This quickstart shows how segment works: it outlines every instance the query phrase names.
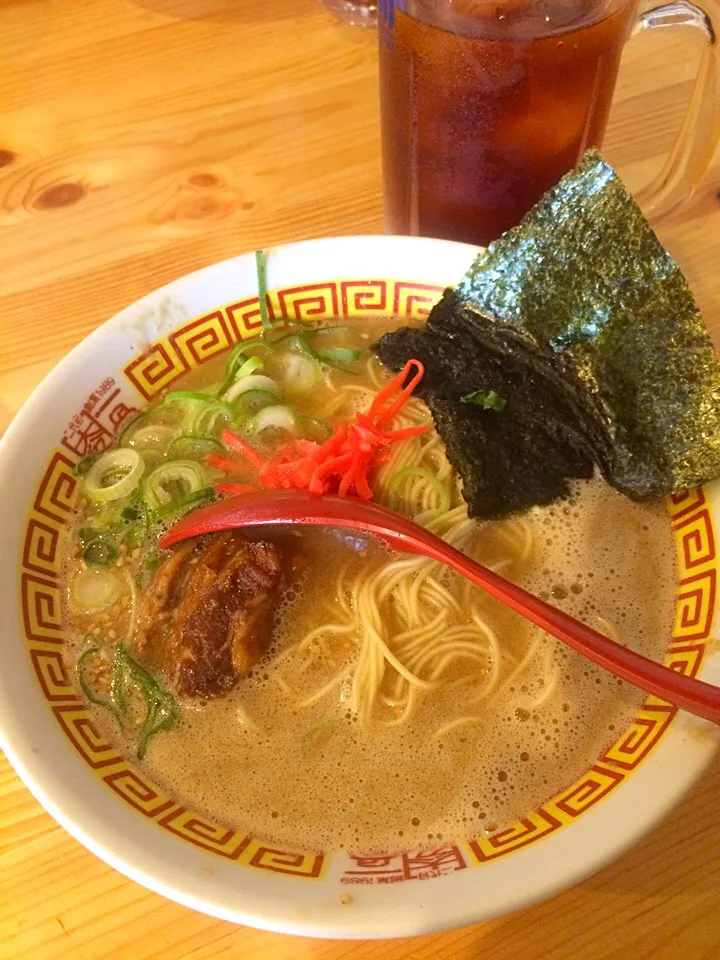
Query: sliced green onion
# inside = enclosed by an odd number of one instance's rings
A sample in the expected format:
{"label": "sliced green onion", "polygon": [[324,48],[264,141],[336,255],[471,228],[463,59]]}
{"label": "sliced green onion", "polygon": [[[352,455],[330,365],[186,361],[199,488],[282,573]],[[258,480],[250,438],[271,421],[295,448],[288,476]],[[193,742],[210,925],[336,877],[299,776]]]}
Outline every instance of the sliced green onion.
{"label": "sliced green onion", "polygon": [[81,571],[73,578],[71,588],[71,598],[74,605],[80,610],[88,612],[105,609],[113,604],[121,592],[121,585],[116,574],[104,569],[96,570],[89,569]]}
{"label": "sliced green onion", "polygon": [[235,414],[235,418],[241,422],[253,416],[263,408],[277,403],[277,396],[270,391],[253,389],[242,393],[234,403],[233,407]]}
{"label": "sliced green onion", "polygon": [[135,660],[123,644],[116,644],[111,668],[109,697],[105,698],[98,697],[86,678],[87,668],[91,660],[102,657],[99,648],[92,648],[85,651],[78,660],[77,669],[79,683],[83,692],[89,701],[105,708],[114,714],[122,730],[139,712],[133,708],[133,693],[138,694],[144,702],[141,728],[138,734],[135,749],[137,759],[143,759],[149,738],[156,733],[170,729],[179,719],[179,705],[174,695],[157,681],[148,670]]}
{"label": "sliced green onion", "polygon": [[228,403],[232,403],[242,394],[250,390],[262,390],[270,392],[276,396],[280,396],[280,389],[277,383],[269,377],[257,374],[245,377],[235,382],[227,392],[225,398]]}
{"label": "sliced green onion", "polygon": [[144,759],[148,740],[157,733],[169,730],[179,719],[179,707],[175,696],[168,690],[159,684],[149,671],[131,657],[128,651],[120,644],[123,654],[123,665],[130,682],[134,684],[146,701],[146,713],[143,725],[138,735],[135,751],[138,759]]}
{"label": "sliced green onion", "polygon": [[214,499],[215,492],[213,487],[207,487],[200,490],[192,492],[171,501],[167,504],[157,508],[153,512],[153,519],[156,521],[161,521],[179,512],[189,512],[188,507],[196,508],[206,501]]}
{"label": "sliced green onion", "polygon": [[212,402],[216,399],[212,395],[206,392],[185,390],[181,391],[173,391],[167,394],[162,404],[178,402],[187,402],[191,401],[195,402],[199,401],[204,402]]}
{"label": "sliced green onion", "polygon": [[148,477],[145,484],[145,500],[153,510],[210,486],[210,480],[206,470],[197,461],[189,460],[177,460],[163,464],[151,473]]}
{"label": "sliced green onion", "polygon": [[292,393],[309,393],[320,379],[320,370],[313,356],[289,352],[284,352],[279,359],[283,372],[283,387]]}
{"label": "sliced green onion", "polygon": [[231,422],[233,414],[229,406],[210,394],[196,391],[174,391],[165,398],[164,404],[182,404],[185,408],[181,425],[181,432],[186,435],[203,436],[211,434],[216,430],[218,421],[223,417]]}
{"label": "sliced green onion", "polygon": [[117,559],[118,552],[112,541],[102,536],[98,536],[86,542],[81,554],[81,559],[90,566],[106,566],[113,562]]}
{"label": "sliced green onion", "polygon": [[85,478],[85,489],[90,498],[99,502],[106,502],[127,496],[136,488],[145,469],[145,463],[138,452],[129,448],[122,448],[109,451],[92,464]]}
{"label": "sliced green onion", "polygon": [[353,362],[361,357],[361,352],[354,349],[341,347],[335,348],[327,348],[320,352],[314,351],[305,338],[311,333],[307,331],[300,332],[292,331],[275,341],[275,345],[284,341],[289,349],[307,356],[322,365],[340,370],[347,373],[356,374],[356,371],[350,370],[332,357],[333,350],[341,351],[346,360]]}
{"label": "sliced green onion", "polygon": [[218,400],[212,399],[206,402],[198,402],[190,405],[181,424],[184,434],[194,436],[206,436],[212,434],[217,428],[218,420],[223,419],[231,421],[233,417],[233,412],[229,405]]}
{"label": "sliced green onion", "polygon": [[267,258],[264,250],[259,250],[255,252],[258,287],[258,297],[262,326],[265,331],[272,330],[272,325],[269,316],[267,306]]}
{"label": "sliced green onion", "polygon": [[236,379],[241,379],[254,373],[262,369],[263,365],[263,361],[259,356],[254,356],[248,358],[239,368],[236,375]]}
{"label": "sliced green onion", "polygon": [[438,513],[443,513],[449,511],[451,504],[451,496],[449,488],[439,480],[437,476],[428,468],[419,466],[412,466],[399,470],[391,479],[387,488],[389,494],[397,493],[402,484],[409,478],[421,478],[437,492],[439,498]]}
{"label": "sliced green onion", "polygon": [[273,341],[273,347],[277,348],[279,344],[284,344],[284,349],[291,350],[301,353],[305,353],[314,358],[314,352],[307,342],[304,337],[304,332],[298,332],[295,328],[289,332],[283,335]]}
{"label": "sliced green onion", "polygon": [[150,425],[161,426],[165,428],[174,428],[175,424],[176,411],[172,409],[168,410],[163,409],[162,403],[134,417],[123,429],[118,438],[117,447],[123,447],[134,446],[134,437]]}
{"label": "sliced green onion", "polygon": [[149,419],[150,414],[147,412],[143,412],[138,414],[129,421],[123,428],[118,437],[117,446],[122,447],[127,446],[127,439],[139,425]]}
{"label": "sliced green onion", "polygon": [[290,407],[283,405],[275,405],[265,407],[257,413],[252,422],[251,427],[252,432],[259,433],[269,428],[281,429],[293,432],[296,425],[296,420],[294,411]]}
{"label": "sliced green onion", "polygon": [[323,361],[334,363],[355,363],[362,357],[362,351],[355,348],[347,347],[332,347],[325,349],[316,351],[316,357]]}
{"label": "sliced green onion", "polygon": [[226,362],[225,374],[225,378],[216,395],[223,396],[232,384],[236,378],[236,374],[242,363],[245,354],[252,349],[258,348],[268,352],[272,352],[271,347],[263,340],[258,337],[252,339],[240,342],[235,345],[231,351]]}
{"label": "sliced green onion", "polygon": [[232,349],[229,354],[226,363],[226,373],[234,375],[240,364],[241,358],[249,351],[256,348],[268,352],[272,352],[271,346],[260,335],[238,342]]}
{"label": "sliced green onion", "polygon": [[177,430],[165,424],[149,424],[142,427],[132,434],[127,442],[135,449],[142,451],[164,452],[165,449],[177,433]]}
{"label": "sliced green onion", "polygon": [[222,454],[224,450],[220,442],[211,438],[182,435],[172,441],[167,452],[168,460],[203,458],[212,453]]}

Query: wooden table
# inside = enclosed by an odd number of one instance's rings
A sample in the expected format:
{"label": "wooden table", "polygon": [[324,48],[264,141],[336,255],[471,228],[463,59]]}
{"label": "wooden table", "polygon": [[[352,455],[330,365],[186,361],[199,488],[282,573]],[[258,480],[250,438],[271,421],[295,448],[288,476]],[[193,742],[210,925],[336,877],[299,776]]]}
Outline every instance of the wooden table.
{"label": "wooden table", "polygon": [[[375,36],[336,25],[312,0],[1,0],[0,19],[0,431],[4,428],[41,378],[73,345],[122,306],[188,271],[253,248],[319,235],[382,232]],[[583,884],[523,913],[459,931],[400,941],[360,944],[303,940],[234,927],[180,907],[126,880],[77,844],[38,805],[0,755],[0,960],[204,960],[330,958],[534,960],[712,960],[720,956],[720,763],[716,763],[667,822],[623,858]],[[699,47],[693,35],[669,33],[635,39],[626,55],[605,152],[635,187],[647,179],[672,141],[687,101]],[[685,268],[712,329],[720,340],[720,226],[717,167],[685,212],[658,228],[663,239]]]}

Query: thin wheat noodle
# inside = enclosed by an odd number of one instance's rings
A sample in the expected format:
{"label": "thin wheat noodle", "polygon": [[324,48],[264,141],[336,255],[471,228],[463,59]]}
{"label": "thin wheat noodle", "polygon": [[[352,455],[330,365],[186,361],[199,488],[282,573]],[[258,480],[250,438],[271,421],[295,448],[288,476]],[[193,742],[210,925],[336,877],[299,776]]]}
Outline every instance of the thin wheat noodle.
{"label": "thin wheat noodle", "polygon": [[[330,694],[344,678],[350,680],[350,705],[362,727],[370,725],[374,718],[395,726],[406,723],[426,698],[451,689],[457,690],[459,716],[435,734],[443,736],[460,726],[480,721],[486,701],[504,691],[533,663],[542,638],[537,632],[519,660],[507,655],[477,605],[487,601],[475,586],[459,578],[438,562],[414,555],[373,562],[351,575],[347,566],[336,577],[336,596],[329,618],[304,636],[291,650],[275,657],[268,669],[290,691],[290,672],[306,673],[310,666],[317,666],[321,676],[326,662],[340,655],[344,666],[322,682],[315,692],[293,705],[300,710]],[[452,468],[439,435],[433,430],[395,445],[388,461],[378,470],[374,483],[377,500],[413,517],[449,543],[484,562],[490,569],[506,571],[528,560],[533,550],[533,530],[524,519],[493,524],[495,553],[487,556],[483,527],[470,518],[461,495],[461,485]],[[375,390],[359,384],[345,384],[319,415],[353,415],[357,409],[367,410],[383,382],[374,359],[367,365],[367,375]],[[392,424],[395,429],[431,422],[428,410],[419,398],[410,398]],[[540,704],[555,692],[553,664],[546,658]],[[442,510],[443,498],[436,483],[445,485],[450,508]],[[397,481],[399,471],[421,467],[430,473],[408,473]],[[468,708],[479,711],[477,716],[466,715]]]}

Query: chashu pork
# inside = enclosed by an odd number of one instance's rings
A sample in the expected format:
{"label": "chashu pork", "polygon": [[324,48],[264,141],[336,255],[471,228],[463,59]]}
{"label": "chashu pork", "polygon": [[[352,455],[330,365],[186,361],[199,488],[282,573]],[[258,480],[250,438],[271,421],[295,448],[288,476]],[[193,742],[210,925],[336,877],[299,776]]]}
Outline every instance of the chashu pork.
{"label": "chashu pork", "polygon": [[138,627],[132,644],[135,655],[149,668],[160,671],[178,693],[193,696],[210,697],[224,694],[249,672],[267,647],[271,634],[273,609],[282,578],[282,561],[277,547],[270,543],[249,541],[234,531],[179,544],[155,573],[141,601],[138,613]]}

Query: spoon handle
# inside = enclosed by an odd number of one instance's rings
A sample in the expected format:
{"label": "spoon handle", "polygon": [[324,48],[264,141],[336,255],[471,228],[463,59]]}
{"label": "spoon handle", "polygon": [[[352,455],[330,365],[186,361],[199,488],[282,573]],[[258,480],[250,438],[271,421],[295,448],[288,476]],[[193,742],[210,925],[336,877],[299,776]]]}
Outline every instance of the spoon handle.
{"label": "spoon handle", "polygon": [[681,674],[634,651],[609,638],[473,560],[439,538],[425,536],[424,530],[422,536],[418,536],[418,550],[445,564],[562,642],[620,678],[696,715],[716,723],[720,722],[720,688],[697,679]]}

